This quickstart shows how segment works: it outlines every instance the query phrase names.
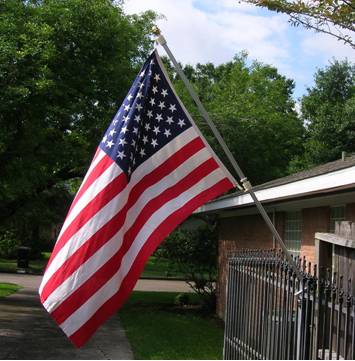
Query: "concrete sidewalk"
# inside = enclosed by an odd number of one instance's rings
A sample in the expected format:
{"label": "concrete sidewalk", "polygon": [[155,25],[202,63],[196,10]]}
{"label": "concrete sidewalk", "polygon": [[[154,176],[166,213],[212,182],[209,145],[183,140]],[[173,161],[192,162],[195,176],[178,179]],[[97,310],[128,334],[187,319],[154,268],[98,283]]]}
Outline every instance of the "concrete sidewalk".
{"label": "concrete sidewalk", "polygon": [[[15,294],[5,298],[0,298],[0,359],[133,359],[133,354],[117,315],[113,317],[102,326],[85,346],[77,350],[66,337],[44,309],[40,303],[38,295],[38,289],[42,276],[0,273],[0,282],[5,282],[18,284],[25,287]],[[139,280],[134,290],[146,291],[191,292],[191,288],[184,281],[146,280]]]}
{"label": "concrete sidewalk", "polygon": [[133,359],[133,354],[124,331],[121,326],[118,316],[114,316],[100,328],[88,343],[80,349],[76,349],[66,337],[44,309],[40,303],[37,290],[40,282],[41,276],[34,276],[10,274],[0,274],[0,282],[7,282],[20,284],[25,287],[15,294],[5,298],[0,298],[0,359]]}

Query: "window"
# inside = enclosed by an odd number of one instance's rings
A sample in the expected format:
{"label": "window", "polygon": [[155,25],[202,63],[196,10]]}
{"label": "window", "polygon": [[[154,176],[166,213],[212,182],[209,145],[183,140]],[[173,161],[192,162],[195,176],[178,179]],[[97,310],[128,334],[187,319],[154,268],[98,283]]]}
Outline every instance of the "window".
{"label": "window", "polygon": [[302,216],[300,211],[295,212],[287,212],[285,219],[285,243],[288,250],[295,255],[299,255],[301,247],[302,225]]}
{"label": "window", "polygon": [[335,230],[335,222],[337,221],[341,221],[345,220],[345,206],[343,205],[339,205],[341,206],[334,206],[330,208],[330,232],[334,232]]}

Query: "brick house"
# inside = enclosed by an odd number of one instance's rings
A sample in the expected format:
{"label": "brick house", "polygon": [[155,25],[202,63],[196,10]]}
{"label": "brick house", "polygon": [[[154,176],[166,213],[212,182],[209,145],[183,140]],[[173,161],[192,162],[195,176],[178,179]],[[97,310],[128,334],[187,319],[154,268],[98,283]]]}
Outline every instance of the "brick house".
{"label": "brick house", "polygon": [[[264,206],[279,233],[282,237],[288,249],[295,255],[306,256],[308,261],[315,262],[315,244],[314,237],[316,232],[329,232],[334,231],[335,221],[347,220],[355,222],[355,155],[301,172],[265,183],[254,188],[255,193]],[[195,213],[200,214],[214,214],[218,215],[219,230],[218,280],[217,285],[217,314],[223,318],[224,314],[227,258],[229,253],[242,248],[268,248],[277,247],[275,240],[254,205],[249,195],[242,192],[237,192],[219,198],[198,209]]]}

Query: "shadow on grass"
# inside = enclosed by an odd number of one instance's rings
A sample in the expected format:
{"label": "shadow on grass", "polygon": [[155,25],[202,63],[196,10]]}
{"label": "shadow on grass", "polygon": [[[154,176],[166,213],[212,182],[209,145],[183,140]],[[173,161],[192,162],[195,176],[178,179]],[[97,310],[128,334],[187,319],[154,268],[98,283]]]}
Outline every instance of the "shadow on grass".
{"label": "shadow on grass", "polygon": [[223,344],[223,322],[211,314],[207,314],[199,304],[199,299],[197,295],[191,295],[189,306],[178,306],[174,303],[177,293],[157,292],[133,292],[128,302],[119,313],[121,319],[132,347],[136,359],[221,359]]}

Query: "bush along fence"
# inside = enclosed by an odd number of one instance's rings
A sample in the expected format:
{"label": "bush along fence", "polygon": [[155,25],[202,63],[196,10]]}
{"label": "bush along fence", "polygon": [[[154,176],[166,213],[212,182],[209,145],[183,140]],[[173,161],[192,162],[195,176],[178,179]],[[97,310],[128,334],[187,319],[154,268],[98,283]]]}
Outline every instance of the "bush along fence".
{"label": "bush along fence", "polygon": [[328,270],[321,271],[326,275],[321,278],[317,278],[317,269],[304,259],[296,258],[297,267],[301,273],[300,278],[281,252],[277,250],[243,250],[233,255],[229,260],[225,332],[224,341],[224,359],[355,359],[355,299],[351,290],[351,280],[345,280],[340,276]]}

